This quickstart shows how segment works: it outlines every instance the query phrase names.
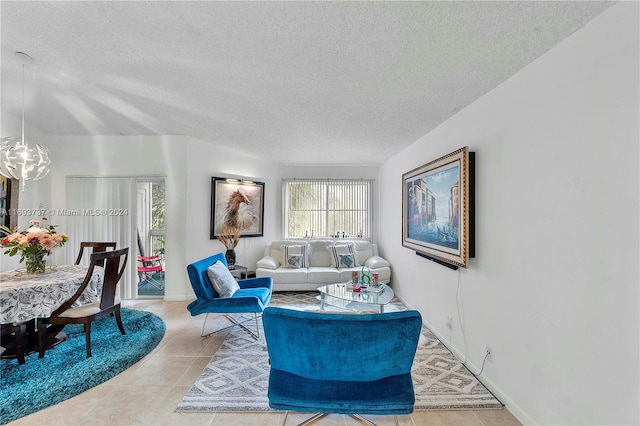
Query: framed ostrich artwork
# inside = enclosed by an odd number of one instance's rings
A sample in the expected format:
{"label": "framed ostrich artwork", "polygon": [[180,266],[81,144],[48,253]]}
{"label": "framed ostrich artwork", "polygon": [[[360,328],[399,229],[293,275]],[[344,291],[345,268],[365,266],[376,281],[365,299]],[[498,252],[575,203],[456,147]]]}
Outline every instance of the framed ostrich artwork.
{"label": "framed ostrich artwork", "polygon": [[212,177],[211,196],[211,214],[210,239],[215,239],[221,234],[228,233],[228,229],[237,229],[242,237],[263,237],[264,201],[264,182],[259,182],[217,177]]}

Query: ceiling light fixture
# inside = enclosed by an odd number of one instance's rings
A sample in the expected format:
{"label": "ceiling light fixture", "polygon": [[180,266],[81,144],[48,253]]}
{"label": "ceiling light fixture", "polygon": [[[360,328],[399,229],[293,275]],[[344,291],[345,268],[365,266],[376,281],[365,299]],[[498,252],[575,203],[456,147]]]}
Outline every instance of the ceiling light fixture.
{"label": "ceiling light fixture", "polygon": [[22,190],[24,191],[26,180],[39,180],[49,173],[51,162],[49,156],[49,150],[45,147],[37,143],[31,142],[31,147],[29,141],[25,139],[25,121],[24,116],[25,108],[24,93],[25,91],[24,66],[34,61],[32,57],[22,52],[16,52],[15,54],[22,66],[22,137],[9,136],[0,139],[0,174],[10,178],[18,179],[22,181]]}

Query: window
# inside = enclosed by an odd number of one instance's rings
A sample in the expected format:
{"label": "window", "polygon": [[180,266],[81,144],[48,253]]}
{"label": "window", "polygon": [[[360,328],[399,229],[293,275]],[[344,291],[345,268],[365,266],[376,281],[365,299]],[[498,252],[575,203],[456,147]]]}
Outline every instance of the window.
{"label": "window", "polygon": [[284,219],[284,238],[325,237],[341,238],[345,237],[354,238],[359,237],[371,240],[372,222],[372,194],[373,180],[336,180],[292,179],[283,181]]}

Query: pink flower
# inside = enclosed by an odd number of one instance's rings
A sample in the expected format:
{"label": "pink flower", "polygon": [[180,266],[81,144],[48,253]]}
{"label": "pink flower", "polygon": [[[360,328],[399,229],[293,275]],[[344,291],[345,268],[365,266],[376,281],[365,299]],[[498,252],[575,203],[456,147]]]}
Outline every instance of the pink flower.
{"label": "pink flower", "polygon": [[10,243],[14,243],[19,241],[21,239],[22,235],[21,233],[15,232],[14,232],[7,237]]}
{"label": "pink flower", "polygon": [[40,234],[39,241],[42,247],[46,250],[50,250],[56,246],[57,244],[55,240],[51,235],[47,234]]}
{"label": "pink flower", "polygon": [[[4,252],[12,256],[20,253],[24,259],[25,254],[42,254],[42,252],[50,253],[52,249],[63,245],[67,242],[69,237],[63,233],[59,234],[55,232],[55,227],[51,226],[47,229],[40,228],[37,226],[32,226],[26,230],[18,232],[17,229],[12,232],[7,228],[0,229],[0,234],[5,234],[5,236],[0,236],[0,244],[8,251]],[[37,225],[39,221],[32,221],[32,224]]]}
{"label": "pink flower", "polygon": [[40,234],[29,233],[26,235],[27,243],[34,244],[39,244],[40,240]]}

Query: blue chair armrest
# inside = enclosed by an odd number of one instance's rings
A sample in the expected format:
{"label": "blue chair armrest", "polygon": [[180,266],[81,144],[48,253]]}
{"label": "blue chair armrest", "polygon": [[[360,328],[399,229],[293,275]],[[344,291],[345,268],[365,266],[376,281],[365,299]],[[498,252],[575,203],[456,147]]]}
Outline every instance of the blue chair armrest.
{"label": "blue chair armrest", "polygon": [[240,288],[267,288],[272,289],[273,283],[272,277],[258,277],[254,278],[249,278],[238,281]]}

